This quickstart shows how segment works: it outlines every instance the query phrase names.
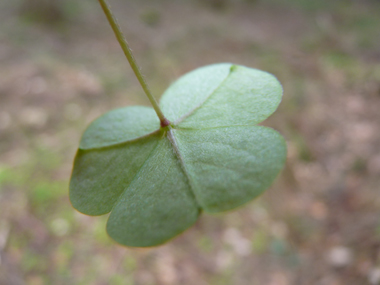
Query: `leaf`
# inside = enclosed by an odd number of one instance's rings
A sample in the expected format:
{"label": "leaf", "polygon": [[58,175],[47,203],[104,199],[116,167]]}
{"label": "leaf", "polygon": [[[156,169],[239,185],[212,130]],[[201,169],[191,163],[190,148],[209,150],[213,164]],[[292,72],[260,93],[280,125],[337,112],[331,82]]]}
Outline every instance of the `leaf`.
{"label": "leaf", "polygon": [[284,165],[286,154],[286,145],[281,135],[272,129],[257,125],[273,113],[280,103],[282,95],[281,85],[273,75],[259,70],[230,64],[216,64],[200,68],[185,75],[171,85],[163,95],[160,105],[164,114],[172,124],[161,129],[159,121],[152,108],[135,106],[115,110],[107,113],[93,122],[84,133],[75,160],[70,186],[70,200],[76,209],[88,215],[101,215],[111,212],[107,225],[107,233],[119,243],[128,246],[145,247],[161,244],[185,230],[195,223],[202,210],[212,213],[230,210],[249,202],[268,188]]}
{"label": "leaf", "polygon": [[[81,140],[79,148],[84,149],[99,148],[121,143],[139,138],[143,136],[158,130],[160,126],[159,120],[154,110],[151,108],[139,106],[133,106],[113,110],[96,119],[86,130]],[[139,125],[136,125],[136,121],[138,121]]]}
{"label": "leaf", "polygon": [[177,126],[196,129],[225,126],[244,125],[253,125],[261,122],[274,112],[281,101],[282,95],[282,89],[281,85],[273,75],[262,71],[245,67],[228,64],[215,64],[198,69],[189,73],[181,78],[170,87],[163,95],[161,102],[162,109],[167,118]]}

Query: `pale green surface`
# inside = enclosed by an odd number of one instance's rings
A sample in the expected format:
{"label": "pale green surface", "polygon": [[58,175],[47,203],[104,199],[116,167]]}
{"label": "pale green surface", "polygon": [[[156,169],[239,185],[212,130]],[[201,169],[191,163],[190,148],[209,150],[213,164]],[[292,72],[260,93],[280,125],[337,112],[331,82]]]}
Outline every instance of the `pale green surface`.
{"label": "pale green surface", "polygon": [[254,69],[228,64],[219,64],[201,68],[184,76],[174,83],[165,93],[161,102],[161,107],[173,125],[159,130],[158,117],[154,120],[149,114],[153,109],[142,107],[129,107],[110,112],[95,121],[84,134],[75,162],[70,188],[70,198],[74,207],[85,214],[98,215],[111,212],[107,226],[108,234],[119,243],[130,246],[151,246],[160,244],[175,236],[189,227],[195,222],[201,209],[210,212],[219,212],[236,208],[261,194],[273,181],[285,162],[286,146],[282,136],[272,129],[254,125],[265,119],[277,108],[282,96],[282,88],[278,81],[270,74]]}
{"label": "pale green surface", "polygon": [[74,163],[74,167],[70,184],[70,199],[74,207],[83,213],[90,215],[101,215],[110,212],[114,204],[126,187],[134,177],[151,152],[157,144],[158,133],[139,140],[122,144],[116,146],[90,150],[78,150]]}
{"label": "pale green surface", "polygon": [[199,68],[185,75],[172,84],[164,94],[161,99],[161,106],[165,114],[167,114],[169,120],[180,127],[197,129],[210,127],[240,125],[250,125],[260,123],[276,110],[282,98],[282,89],[281,85],[275,77],[270,74],[260,70],[224,63]]}
{"label": "pale green surface", "polygon": [[195,109],[202,105],[205,100],[218,88],[227,77],[229,75],[232,64],[228,63],[220,63],[199,68],[186,74],[173,83],[163,94],[160,101],[160,106],[168,120],[174,123],[183,117],[186,116]]}
{"label": "pale green surface", "polygon": [[194,186],[193,190],[201,207],[208,212],[218,212],[233,209],[255,198],[268,188],[282,167],[285,159],[286,148],[282,136],[277,132],[269,128],[258,126],[245,126],[243,127],[225,127],[203,130],[181,130],[175,131],[180,152],[183,158],[187,171]]}
{"label": "pale green surface", "polygon": [[282,87],[276,78],[269,74],[259,70],[238,66],[233,66],[228,76],[207,99],[200,108],[194,109],[188,117],[177,124],[181,127],[198,129],[222,126],[245,125],[253,125],[261,122],[276,110],[282,98]]}
{"label": "pale green surface", "polygon": [[133,106],[117,109],[116,109],[106,113],[91,123],[84,133],[81,140],[79,148],[84,149],[98,148],[121,143],[128,141],[133,140],[158,130],[160,126],[160,122],[156,114],[152,108],[141,106]]}
{"label": "pale green surface", "polygon": [[107,226],[107,230],[110,236],[120,243],[126,244],[130,246],[149,246],[162,243],[183,231],[189,227],[197,220],[199,213],[199,208],[195,200],[187,179],[168,139],[166,138],[160,140],[158,146],[151,154],[134,179],[115,206],[109,218]]}

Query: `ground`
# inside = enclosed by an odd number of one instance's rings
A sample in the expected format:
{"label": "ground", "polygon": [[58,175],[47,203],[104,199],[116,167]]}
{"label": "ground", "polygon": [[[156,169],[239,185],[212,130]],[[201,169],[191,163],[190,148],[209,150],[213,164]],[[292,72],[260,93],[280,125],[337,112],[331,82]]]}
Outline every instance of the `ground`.
{"label": "ground", "polygon": [[272,72],[283,83],[284,97],[279,109],[264,124],[280,131],[288,142],[288,157],[286,166],[274,184],[264,195],[236,211],[215,215],[204,214],[193,227],[164,246],[147,249],[124,248],[114,243],[105,232],[107,216],[91,217],[78,213],[71,207],[68,197],[68,186],[73,160],[82,133],[89,122],[108,110],[127,105],[149,105],[96,1],[63,1],[54,8],[56,17],[51,17],[51,10],[41,9],[29,10],[26,0],[0,2],[0,284],[160,284],[347,285],[380,284],[380,17],[380,3],[376,1],[316,1],[304,0],[234,1],[114,0],[110,1],[153,93],[159,97],[172,81],[196,67],[218,62],[231,62]]}

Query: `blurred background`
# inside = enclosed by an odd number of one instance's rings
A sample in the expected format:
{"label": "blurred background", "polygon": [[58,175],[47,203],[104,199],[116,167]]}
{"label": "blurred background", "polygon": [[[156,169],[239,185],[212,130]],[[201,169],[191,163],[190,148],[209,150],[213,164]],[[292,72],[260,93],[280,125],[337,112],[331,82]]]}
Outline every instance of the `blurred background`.
{"label": "blurred background", "polygon": [[380,1],[350,0],[114,0],[110,2],[154,94],[159,97],[169,84],[184,73],[201,66],[218,62],[231,62],[268,71],[277,76],[284,86],[284,99],[278,111],[263,123],[280,131],[286,138],[288,145],[288,158],[286,166],[272,187],[260,198],[235,211],[218,215],[202,215],[196,225],[166,245],[149,249],[128,249],[115,244],[105,233],[106,216],[90,217],[74,211],[68,199],[68,186],[73,160],[81,135],[89,122],[108,110],[132,104],[149,105],[116,40],[96,0],[2,0],[0,6],[0,285],[32,284],[132,284],[311,285],[347,285],[380,284]]}

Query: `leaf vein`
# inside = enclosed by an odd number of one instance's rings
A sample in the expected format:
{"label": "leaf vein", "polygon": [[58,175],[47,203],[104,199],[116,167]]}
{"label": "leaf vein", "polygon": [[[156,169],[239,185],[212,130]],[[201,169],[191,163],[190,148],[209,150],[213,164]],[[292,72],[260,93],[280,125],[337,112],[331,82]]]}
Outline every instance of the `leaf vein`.
{"label": "leaf vein", "polygon": [[154,131],[136,138],[123,141],[122,142],[112,143],[108,145],[85,148],[79,146],[79,149],[86,151],[91,150],[98,150],[110,148],[120,146],[124,144],[132,143],[136,142],[141,139],[147,138],[151,136],[153,136],[157,134],[162,130],[160,129],[158,129]]}
{"label": "leaf vein", "polygon": [[131,184],[138,178],[138,176],[142,169],[155,152],[158,147],[160,144],[160,140],[158,140],[157,144],[153,148],[152,150],[147,157],[141,166],[138,170],[135,175],[131,180],[129,184],[127,185],[118,198],[115,202],[110,212],[114,211],[113,210],[118,204],[122,198],[124,194],[128,189]]}
{"label": "leaf vein", "polygon": [[199,205],[199,199],[198,199],[196,194],[195,187],[191,178],[189,174],[183,158],[180,152],[177,141],[173,133],[173,131],[174,130],[170,129],[167,134],[169,140],[172,145],[176,155],[180,163],[182,169],[188,181],[188,183],[191,189],[191,193],[194,198],[198,203]]}
{"label": "leaf vein", "polygon": [[231,68],[235,65],[231,65],[228,75],[224,78],[222,82],[208,95],[201,103],[196,106],[186,114],[185,115],[181,117],[172,124],[177,125],[179,124],[194,113],[199,109],[200,109],[205,102],[209,100],[212,95],[223,85],[230,76],[233,71]]}

